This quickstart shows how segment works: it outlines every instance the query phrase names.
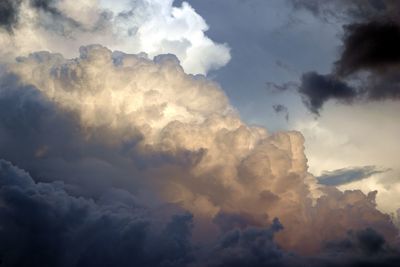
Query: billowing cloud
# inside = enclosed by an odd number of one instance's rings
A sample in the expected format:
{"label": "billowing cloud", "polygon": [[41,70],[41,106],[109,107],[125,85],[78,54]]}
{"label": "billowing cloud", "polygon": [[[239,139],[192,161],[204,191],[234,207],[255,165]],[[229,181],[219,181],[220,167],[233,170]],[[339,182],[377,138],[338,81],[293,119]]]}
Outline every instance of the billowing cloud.
{"label": "billowing cloud", "polygon": [[0,24],[4,26],[4,31],[0,32],[0,43],[3,48],[0,56],[13,60],[14,56],[25,55],[34,51],[47,50],[53,52],[58,52],[68,56],[76,56],[76,52],[81,45],[96,43],[100,43],[114,49],[137,53],[144,52],[151,57],[161,54],[170,53],[177,55],[186,71],[193,73],[205,73],[210,70],[219,68],[231,60],[228,45],[215,43],[205,35],[208,27],[204,20],[189,4],[184,1],[180,7],[173,6],[173,0],[141,1],[128,1],[120,0],[111,2],[96,0],[86,0],[73,3],[67,0],[22,0],[20,1],[3,1],[0,7],[0,11],[4,15]]}
{"label": "billowing cloud", "polygon": [[[268,133],[266,129],[247,125],[241,120],[218,85],[199,75],[187,75],[174,55],[160,55],[151,60],[142,54],[127,54],[112,51],[100,45],[81,47],[79,58],[66,59],[60,54],[41,52],[18,58],[16,63],[3,65],[0,74],[0,156],[31,173],[30,185],[23,195],[38,190],[40,200],[42,192],[39,188],[63,184],[54,197],[62,195],[69,199],[92,203],[97,215],[99,202],[110,189],[121,190],[151,206],[174,205],[192,214],[192,218],[178,217],[183,226],[176,227],[159,226],[173,230],[186,229],[187,225],[193,223],[192,237],[177,237],[182,243],[203,242],[217,249],[210,251],[203,247],[195,253],[198,260],[207,255],[215,255],[219,260],[198,266],[227,266],[237,256],[242,265],[256,266],[273,262],[282,264],[291,258],[286,251],[313,255],[323,251],[325,242],[346,238],[348,230],[360,231],[367,228],[373,229],[391,246],[396,240],[397,231],[389,217],[376,209],[375,193],[365,194],[358,190],[341,192],[335,188],[318,185],[316,179],[308,172],[302,135],[297,132]],[[111,228],[112,233],[103,239],[116,238],[115,243],[87,253],[107,257],[110,247],[120,243],[123,251],[131,246],[118,239],[122,234]],[[134,214],[119,215],[104,227],[121,228],[119,219],[128,224]],[[189,256],[173,252],[170,266],[180,266]],[[127,258],[121,257],[120,265],[126,264],[124,260],[135,262],[132,255]],[[4,168],[20,172],[7,163],[3,163]],[[18,211],[25,209],[24,202],[14,208]],[[14,175],[6,172],[3,179],[10,180]],[[165,251],[157,247],[163,261]],[[38,210],[32,209],[36,217],[42,217]],[[49,214],[57,211],[57,205],[53,205]],[[147,243],[139,243],[140,249],[146,249]],[[120,198],[120,192],[110,198]],[[77,228],[90,227],[84,223]],[[10,217],[11,225],[17,223]],[[185,246],[185,253],[192,245]],[[84,239],[85,232],[78,236]],[[16,243],[26,242],[15,239]],[[56,254],[57,260],[63,255]],[[63,213],[58,217],[68,216]]]}

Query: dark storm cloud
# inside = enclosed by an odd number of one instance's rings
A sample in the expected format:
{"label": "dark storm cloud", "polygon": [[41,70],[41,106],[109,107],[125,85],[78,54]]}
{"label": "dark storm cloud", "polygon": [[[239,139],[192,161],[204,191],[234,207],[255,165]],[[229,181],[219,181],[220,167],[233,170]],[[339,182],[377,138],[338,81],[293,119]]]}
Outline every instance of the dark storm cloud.
{"label": "dark storm cloud", "polygon": [[[6,161],[0,159],[0,256],[1,266],[86,266],[135,266],[168,267],[191,266],[229,267],[288,266],[396,266],[399,262],[399,257],[386,243],[384,237],[371,228],[354,232],[350,231],[347,239],[328,242],[322,256],[307,258],[283,251],[275,242],[273,237],[284,228],[278,219],[274,219],[270,227],[240,226],[226,231],[218,238],[218,242],[211,246],[195,246],[191,243],[192,215],[172,209],[168,212],[168,207],[152,210],[140,203],[134,195],[122,190],[110,189],[97,199],[91,199],[69,195],[63,182],[36,183],[29,174]],[[231,216],[223,216],[220,221],[231,220]]]}
{"label": "dark storm cloud", "polygon": [[[357,231],[349,231],[347,238],[340,240],[327,242],[325,249],[325,257],[329,259],[335,258],[333,266],[342,264],[343,266],[360,267],[373,266],[392,267],[397,266],[400,262],[400,257],[392,248],[388,247],[384,237],[373,229],[369,228]],[[328,261],[319,266],[324,266],[324,264],[331,266]],[[324,258],[322,257],[318,260],[324,262]]]}
{"label": "dark storm cloud", "polygon": [[[250,227],[242,229],[236,228],[225,233],[220,240],[220,242],[211,254],[207,264],[207,266],[217,267],[250,267],[273,266],[290,266],[290,256],[279,248],[274,241],[274,235],[284,228],[283,227],[277,218],[275,219],[270,228],[264,228]],[[299,256],[299,261],[304,261],[300,258]]]}
{"label": "dark storm cloud", "polygon": [[352,83],[355,85],[351,85],[351,78],[343,78],[336,74],[337,73],[324,75],[315,72],[303,73],[300,84],[296,89],[302,97],[305,104],[311,112],[318,114],[326,102],[330,100],[335,100],[343,104],[351,104],[357,102],[364,102],[388,100],[396,100],[400,99],[400,67],[388,67],[375,72],[368,73],[365,77],[358,79],[358,83]]}
{"label": "dark storm cloud", "polygon": [[[6,161],[0,160],[0,235],[0,259],[3,266],[153,266],[175,267],[182,266],[249,266],[287,266],[286,254],[274,243],[274,234],[283,228],[276,218],[270,228],[259,228],[253,227],[241,229],[235,228],[224,233],[220,238],[218,244],[212,249],[204,247],[198,250],[211,254],[195,259],[194,249],[190,241],[192,222],[192,215],[185,213],[177,213],[172,209],[168,218],[156,216],[157,210],[153,211],[139,203],[135,197],[126,191],[111,189],[96,200],[69,195],[63,182],[35,183],[29,174]],[[164,215],[167,208],[162,208]]]}
{"label": "dark storm cloud", "polygon": [[320,184],[335,186],[341,185],[368,178],[375,174],[383,173],[389,170],[381,170],[374,166],[365,166],[363,167],[359,167],[339,169],[338,170],[330,171],[323,172],[323,174],[317,178]]}
{"label": "dark storm cloud", "polygon": [[65,191],[64,184],[60,182],[48,183],[35,183],[27,173],[13,166],[4,160],[0,160],[0,258],[3,266],[136,266],[186,266],[192,257],[189,240],[191,232],[192,216],[188,214],[174,214],[164,223],[148,216],[148,210],[136,202],[135,198],[127,192],[112,189],[96,201],[79,197],[73,197]]}
{"label": "dark storm cloud", "polygon": [[[389,99],[397,100],[400,95],[400,53],[398,47],[400,47],[400,2],[389,0],[351,1],[316,1],[290,0],[295,8],[303,8],[326,20],[332,17],[339,19],[340,23],[344,23],[343,45],[340,57],[335,63],[333,73],[326,76],[315,73],[313,78],[334,77],[332,81],[335,85],[330,88],[336,88],[343,93],[336,94],[327,89],[326,85],[316,83],[310,88],[303,76],[300,92],[305,97],[305,102],[312,112],[317,113],[328,99],[344,100],[343,103],[351,103],[355,100],[362,101],[373,101]],[[356,78],[360,81],[354,88],[348,84]]]}
{"label": "dark storm cloud", "polygon": [[11,31],[13,27],[17,24],[19,15],[19,8],[22,1],[23,0],[4,0],[0,1],[0,26],[5,28],[6,30]]}
{"label": "dark storm cloud", "polygon": [[360,70],[384,71],[392,66],[397,66],[400,62],[400,25],[391,21],[374,21],[363,24],[354,24],[346,26],[344,42],[344,50],[337,64],[337,72],[344,77]]}
{"label": "dark storm cloud", "polygon": [[302,96],[305,104],[314,113],[318,114],[324,103],[330,99],[336,99],[343,102],[348,102],[353,100],[357,95],[357,91],[352,87],[341,81],[332,75],[321,75],[315,72],[304,73],[301,79],[301,84],[298,90]]}

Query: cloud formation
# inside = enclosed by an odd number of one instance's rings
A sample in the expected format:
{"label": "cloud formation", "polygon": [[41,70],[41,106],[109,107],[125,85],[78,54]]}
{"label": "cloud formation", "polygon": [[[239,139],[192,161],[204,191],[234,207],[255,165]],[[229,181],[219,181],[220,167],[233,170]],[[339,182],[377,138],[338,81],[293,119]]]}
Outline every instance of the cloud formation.
{"label": "cloud formation", "polygon": [[338,79],[332,75],[322,75],[315,72],[310,72],[302,75],[300,88],[299,86],[298,91],[301,95],[306,106],[314,113],[319,114],[319,111],[322,107],[325,102],[333,98],[343,102],[351,102],[357,95],[357,91],[353,88],[344,82]]}
{"label": "cloud formation", "polygon": [[3,47],[0,56],[12,60],[15,56],[26,55],[32,52],[44,50],[61,53],[70,57],[76,56],[76,52],[81,45],[96,43],[101,43],[114,49],[137,53],[144,52],[153,57],[159,54],[172,53],[178,57],[186,71],[195,74],[200,73],[204,74],[211,70],[224,66],[230,59],[229,49],[227,45],[215,43],[204,34],[209,28],[204,20],[186,1],[179,6],[173,6],[173,0],[145,1],[147,0],[133,1],[118,0],[111,3],[99,0],[87,0],[74,3],[67,0],[21,0],[19,1],[3,1],[0,6],[1,19],[0,24],[4,29],[0,34],[0,43]]}
{"label": "cloud formation", "polygon": [[[400,7],[399,2],[388,0],[366,1],[312,1],[292,0],[293,7],[307,9],[316,15],[327,20],[334,18],[344,24],[343,45],[341,55],[335,63],[331,74],[325,75],[314,73],[314,80],[330,79],[332,86],[322,83],[313,88],[307,84],[308,80],[304,78],[311,74],[305,74],[299,87],[299,92],[304,98],[307,105],[313,113],[318,113],[324,103],[332,99],[345,103],[387,100],[398,100],[400,95],[399,90],[400,56],[397,48],[400,43],[400,19],[399,15]],[[341,90],[342,94],[337,94],[337,90]]]}
{"label": "cloud formation", "polygon": [[[128,262],[148,263],[154,266],[187,266],[196,242],[203,242],[208,245],[195,251],[194,266],[226,266],[236,262],[242,266],[258,266],[269,264],[285,266],[291,259],[290,250],[305,255],[319,255],[328,241],[345,239],[349,230],[358,231],[368,228],[374,229],[390,247],[396,240],[397,231],[389,217],[376,209],[374,192],[366,195],[359,191],[340,191],[335,188],[318,185],[316,179],[308,173],[302,135],[297,132],[268,133],[266,129],[247,125],[241,120],[218,85],[202,76],[186,74],[174,55],[160,55],[151,60],[142,54],[127,54],[111,50],[99,45],[81,46],[79,58],[66,59],[60,54],[41,52],[18,58],[16,63],[2,65],[0,69],[0,157],[28,171],[30,176],[8,163],[2,162],[2,185],[0,193],[16,187],[28,201],[15,203],[5,201],[5,207],[15,211],[2,217],[4,221],[11,220],[4,229],[16,225],[30,234],[37,230],[20,224],[13,214],[20,214],[35,201],[44,209],[31,209],[32,217],[46,225],[59,225],[52,222],[53,214],[64,221],[49,239],[32,239],[32,246],[49,246],[57,241],[73,243],[65,229],[78,229],[74,240],[80,240],[91,233],[94,241],[101,244],[101,240],[113,240],[102,247],[84,248],[70,259],[87,265],[102,260],[123,266]],[[118,231],[126,228],[136,234],[136,226],[128,227],[141,213],[120,211],[121,199],[134,198],[150,207],[144,209],[151,223],[158,207],[171,205],[191,214],[175,217],[174,212],[156,227],[157,231],[141,237],[126,235]],[[77,201],[88,207],[84,209],[87,218],[83,223],[68,222],[77,218],[68,209]],[[103,224],[103,207],[101,201],[106,194],[115,205],[109,212],[117,214]],[[132,247],[139,251],[156,249],[156,258],[147,258],[147,253],[121,255]],[[5,243],[14,242],[16,251],[26,252],[16,246],[27,241],[18,239],[19,235],[10,235]],[[5,251],[8,261],[13,263],[23,259]],[[100,230],[104,234],[97,236],[92,224],[111,229]],[[65,256],[57,250],[53,260],[63,262]],[[28,185],[9,186],[18,179],[26,180]],[[122,253],[113,255],[110,250],[119,244]],[[147,248],[149,238],[155,247]],[[48,228],[41,228],[45,238]],[[189,230],[191,223],[194,228],[191,236]],[[298,256],[300,260],[308,261],[307,257]]]}
{"label": "cloud formation", "polygon": [[0,258],[2,266],[130,266],[134,265],[147,266],[186,266],[191,260],[190,236],[192,220],[192,216],[186,213],[176,214],[172,211],[168,217],[162,214],[157,216],[157,210],[153,211],[137,202],[134,196],[125,191],[112,189],[95,200],[72,196],[66,191],[65,184],[59,181],[51,183],[35,183],[29,174],[17,168],[4,160],[0,160],[0,199],[1,203],[0,212],[1,216],[0,223]]}

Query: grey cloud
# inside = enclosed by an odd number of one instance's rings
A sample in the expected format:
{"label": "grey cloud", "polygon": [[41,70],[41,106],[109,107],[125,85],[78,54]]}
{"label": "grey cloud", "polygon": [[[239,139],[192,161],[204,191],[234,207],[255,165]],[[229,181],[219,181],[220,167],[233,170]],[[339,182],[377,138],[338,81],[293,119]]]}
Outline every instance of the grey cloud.
{"label": "grey cloud", "polygon": [[0,258],[3,266],[165,266],[186,266],[192,259],[190,243],[192,216],[187,214],[171,214],[164,223],[155,217],[149,217],[148,208],[137,203],[131,194],[109,189],[113,196],[111,201],[106,197],[95,200],[72,196],[68,194],[63,183],[59,182],[47,183],[35,183],[27,173],[13,166],[4,160],[0,160],[0,199],[2,204],[0,208]]}
{"label": "grey cloud", "polygon": [[[370,228],[357,231],[350,231],[346,239],[328,242],[319,257],[301,256],[285,251],[276,244],[275,238],[284,228],[278,219],[274,219],[270,227],[244,226],[235,226],[216,238],[216,243],[210,244],[194,245],[191,240],[192,215],[184,212],[178,212],[174,209],[168,210],[165,206],[161,209],[148,207],[139,202],[136,197],[125,191],[110,188],[108,192],[96,199],[73,196],[69,194],[64,183],[57,181],[50,183],[36,183],[29,174],[5,161],[0,159],[0,246],[0,263],[4,266],[133,266],[171,267],[188,266],[196,267],[205,266],[213,267],[236,266],[241,267],[274,266],[290,267],[295,266],[395,266],[400,262],[395,250],[390,248],[381,234]],[[220,219],[230,221],[232,217],[226,216]]]}
{"label": "grey cloud", "polygon": [[274,266],[285,266],[285,255],[275,243],[273,238],[283,227],[276,218],[270,228],[246,228],[242,230],[234,228],[220,237],[218,245],[210,251],[206,246],[197,249],[211,254],[206,257],[195,257],[195,251],[191,241],[192,215],[186,213],[176,214],[173,209],[168,217],[160,219],[157,209],[152,210],[138,202],[134,196],[125,191],[112,189],[97,199],[90,199],[69,195],[63,182],[35,183],[29,174],[5,161],[0,159],[0,200],[2,204],[0,208],[0,259],[3,266],[136,266],[161,266],[165,267],[192,266],[261,266],[267,264]]}
{"label": "grey cloud", "polygon": [[383,173],[389,171],[380,169],[375,166],[365,166],[363,167],[357,167],[340,169],[332,171],[325,171],[322,175],[317,178],[320,184],[328,185],[333,186],[337,186],[345,184],[364,179],[371,177],[373,175]]}
{"label": "grey cloud", "polygon": [[399,11],[400,6],[397,1],[393,0],[356,0],[352,1],[342,0],[328,0],[324,1],[312,0],[288,0],[293,7],[297,9],[304,9],[309,11],[325,21],[338,20],[350,22],[363,21],[374,19],[389,15],[395,17],[397,16],[396,12]]}
{"label": "grey cloud", "polygon": [[8,31],[12,31],[12,28],[17,24],[19,15],[19,8],[22,1],[23,0],[4,0],[0,2],[0,26],[5,28]]}
{"label": "grey cloud", "polygon": [[342,76],[346,76],[360,70],[384,71],[391,66],[397,66],[400,62],[400,53],[398,49],[400,45],[400,25],[392,21],[371,21],[371,22],[360,24],[353,24],[346,26],[345,30],[344,45],[344,49],[340,59],[336,64],[337,72]]}
{"label": "grey cloud", "polygon": [[[283,227],[277,218],[275,219],[269,228],[264,228],[250,227],[243,229],[234,229],[225,233],[221,238],[220,242],[212,253],[207,266],[220,267],[240,267],[282,266],[289,266],[289,260],[290,256],[279,248],[274,241],[274,235],[284,228]],[[298,258],[301,262],[302,258]]]}
{"label": "grey cloud", "polygon": [[73,33],[80,32],[88,32],[101,30],[104,25],[110,22],[111,16],[105,12],[101,13],[98,19],[92,28],[88,28],[80,22],[73,18],[68,15],[57,8],[56,4],[58,0],[29,0],[32,7],[39,12],[39,19],[38,24],[48,30],[66,37],[71,37]]}
{"label": "grey cloud", "polygon": [[400,97],[400,68],[396,67],[392,67],[376,73],[372,72],[366,75],[366,77],[353,82],[351,79],[343,78],[335,74],[328,74],[324,75],[316,72],[311,72],[303,74],[300,84],[295,90],[301,95],[305,104],[312,113],[319,114],[324,104],[330,100],[333,100],[343,104],[363,103],[364,102],[390,100],[398,100]]}
{"label": "grey cloud", "polygon": [[[339,19],[340,23],[344,23],[343,45],[341,55],[334,65],[334,69],[330,75],[323,75],[314,73],[314,80],[329,79],[333,85],[330,90],[325,83],[309,85],[304,77],[309,74],[303,75],[300,87],[300,94],[306,97],[306,104],[312,112],[317,113],[326,101],[333,99],[346,103],[352,103],[356,100],[361,102],[366,101],[374,101],[390,99],[398,100],[400,95],[399,85],[400,75],[400,56],[398,49],[400,42],[400,5],[398,1],[387,0],[361,1],[313,1],[291,0],[295,8],[304,8],[316,15],[325,18],[333,16]],[[349,85],[355,81],[356,86]],[[335,93],[335,89],[343,93]]]}
{"label": "grey cloud", "polygon": [[383,236],[381,235],[373,229],[369,228],[367,228],[357,231],[349,231],[345,239],[333,241],[326,243],[325,252],[325,259],[322,257],[318,259],[328,265],[327,259],[335,257],[334,264],[339,265],[341,261],[342,266],[376,266],[391,267],[397,266],[400,262],[400,258],[397,251],[392,248],[388,247]]}
{"label": "grey cloud", "polygon": [[281,104],[275,104],[277,105],[273,105],[273,110],[274,108],[275,113],[279,114],[283,114],[287,122],[289,119],[289,113],[288,109],[285,105]]}
{"label": "grey cloud", "polygon": [[314,113],[318,114],[324,103],[332,98],[344,102],[351,102],[357,95],[357,91],[346,83],[338,79],[332,75],[321,75],[315,72],[304,73],[301,79],[301,84],[298,91],[303,98],[304,102],[309,109]]}

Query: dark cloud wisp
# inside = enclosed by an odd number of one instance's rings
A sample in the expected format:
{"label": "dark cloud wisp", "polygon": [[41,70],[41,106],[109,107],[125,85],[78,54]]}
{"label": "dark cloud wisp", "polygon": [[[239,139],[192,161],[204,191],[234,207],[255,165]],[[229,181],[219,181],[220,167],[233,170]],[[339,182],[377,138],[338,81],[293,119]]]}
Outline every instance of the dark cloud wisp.
{"label": "dark cloud wisp", "polygon": [[274,110],[276,114],[283,114],[285,117],[286,121],[290,120],[289,119],[289,113],[288,109],[285,105],[279,104],[275,104],[277,105],[273,105],[273,110]]}
{"label": "dark cloud wisp", "polygon": [[389,170],[382,170],[374,166],[365,166],[363,167],[359,167],[339,169],[338,170],[330,171],[323,172],[323,174],[317,178],[320,184],[335,186],[337,186],[357,181],[368,178],[375,174],[380,174]]}
{"label": "dark cloud wisp", "polygon": [[302,97],[304,102],[309,109],[314,113],[318,114],[324,103],[330,99],[336,99],[343,102],[349,102],[353,100],[357,95],[357,91],[352,87],[336,78],[335,76],[331,75],[321,75],[315,72],[304,73],[301,79],[301,84],[298,90]]}

